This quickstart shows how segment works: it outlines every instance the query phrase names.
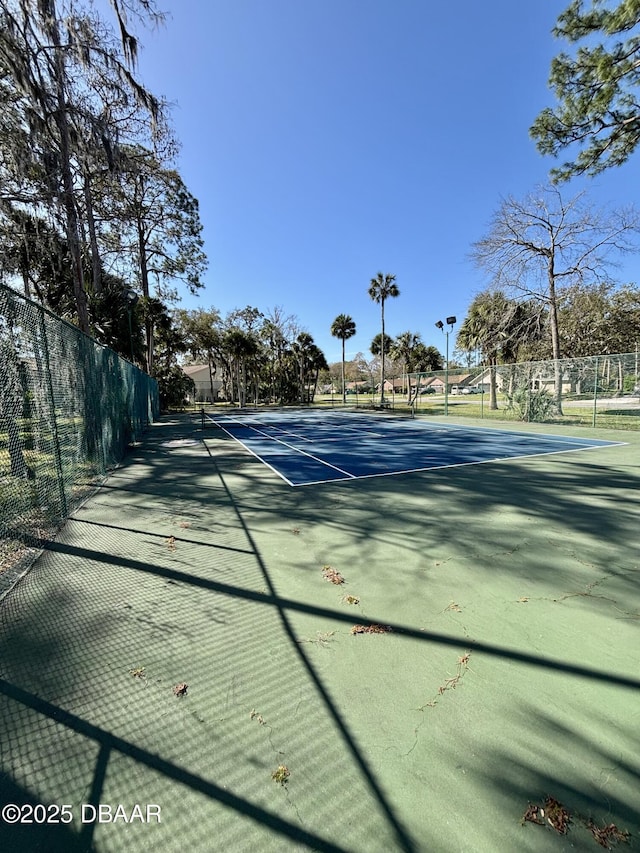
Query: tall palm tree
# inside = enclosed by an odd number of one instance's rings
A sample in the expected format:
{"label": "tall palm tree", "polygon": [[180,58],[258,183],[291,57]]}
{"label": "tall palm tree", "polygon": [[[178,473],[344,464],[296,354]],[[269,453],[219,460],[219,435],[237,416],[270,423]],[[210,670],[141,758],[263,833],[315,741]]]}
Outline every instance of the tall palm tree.
{"label": "tall palm tree", "polygon": [[508,299],[501,291],[487,290],[478,295],[473,301],[458,333],[456,344],[460,349],[467,351],[480,349],[489,366],[490,386],[489,407],[492,411],[498,409],[496,380],[497,368],[501,348],[505,340],[503,321],[508,305]]}
{"label": "tall palm tree", "polygon": [[313,376],[312,381],[310,375],[309,384],[309,389],[308,402],[313,402],[317,388],[319,374],[321,370],[328,370],[329,367],[324,354],[317,345],[312,344],[308,353],[308,366],[309,374]]}
{"label": "tall palm tree", "polygon": [[419,333],[414,333],[410,331],[406,331],[397,336],[394,341],[389,353],[392,359],[402,363],[403,373],[403,386],[407,376],[406,383],[408,387],[408,403],[411,399],[411,387],[408,375],[411,371],[413,367],[413,354],[416,347],[421,341],[421,337]]}
{"label": "tall palm tree", "polygon": [[332,324],[330,329],[331,335],[340,339],[342,343],[342,393],[343,403],[346,403],[345,366],[345,341],[355,335],[356,331],[356,324],[350,316],[345,314],[340,314],[335,319]]}
{"label": "tall palm tree", "polygon": [[400,292],[396,284],[396,276],[392,274],[385,274],[378,272],[377,276],[371,279],[368,294],[372,300],[381,305],[381,404],[384,404],[384,367],[385,345],[385,323],[384,310],[385,302],[388,298],[399,296]]}
{"label": "tall palm tree", "polygon": [[314,350],[316,346],[313,338],[308,332],[301,332],[296,338],[292,345],[292,350],[298,365],[299,373],[299,394],[301,403],[307,402],[305,391],[305,384],[310,362],[315,355]]}
{"label": "tall palm tree", "polygon": [[[246,404],[246,369],[248,361],[256,356],[259,350],[258,342],[253,335],[238,328],[231,328],[226,332],[223,342],[224,347],[234,367],[239,406],[243,408]],[[233,397],[233,379],[232,381],[232,399]]]}

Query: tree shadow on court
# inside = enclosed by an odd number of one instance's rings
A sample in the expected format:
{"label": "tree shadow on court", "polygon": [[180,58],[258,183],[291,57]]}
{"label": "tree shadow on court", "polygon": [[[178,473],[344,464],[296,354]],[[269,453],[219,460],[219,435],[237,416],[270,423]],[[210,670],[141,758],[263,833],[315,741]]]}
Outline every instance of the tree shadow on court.
{"label": "tree shadow on court", "polygon": [[[44,677],[54,662],[64,661],[79,681],[86,687],[88,674],[82,670],[82,659],[74,660],[72,654],[78,638],[71,635],[66,643],[62,636],[43,658],[43,647],[34,642],[30,650],[19,631],[3,645],[4,659],[11,658],[6,652],[19,645],[23,650],[13,681],[0,681],[0,691],[12,712],[3,714],[3,742],[7,742],[14,763],[28,740],[30,749],[44,755],[44,765],[39,772],[65,776],[70,789],[78,786],[73,777],[79,770],[77,754],[87,755],[87,741],[94,745],[91,758],[95,765],[91,778],[86,776],[86,761],[83,767],[84,781],[81,786],[88,794],[84,802],[97,804],[105,799],[103,788],[109,764],[114,755],[123,756],[162,775],[175,785],[195,791],[216,802],[221,803],[249,824],[258,823],[292,842],[307,848],[322,850],[359,849],[341,845],[304,829],[292,820],[287,820],[227,791],[226,787],[202,777],[180,762],[170,761],[153,751],[117,734],[122,715],[122,696],[100,698],[107,706],[109,727],[98,727],[91,722],[91,714],[79,716],[67,711],[56,702],[50,702],[16,684],[27,671],[29,681],[39,685],[39,692],[54,692],[53,684]],[[314,738],[318,741],[322,762],[329,760],[331,767],[331,787],[341,792],[339,822],[356,820],[364,814],[371,821],[371,804],[349,803],[348,790],[353,788],[354,780],[341,779],[341,764],[337,753],[347,751],[355,765],[357,773],[365,776],[376,794],[379,807],[387,801],[378,783],[359,753],[359,749],[342,718],[339,705],[325,688],[310,659],[299,649],[294,635],[285,627],[285,638],[300,655],[327,712],[337,723],[344,747],[332,757],[330,744],[332,735],[325,725],[314,722]],[[259,602],[271,612],[277,611],[280,618],[297,609],[322,618],[329,624],[348,623],[349,618],[334,612],[300,606],[269,594],[257,595],[241,588],[234,591],[212,581],[190,578],[178,572],[133,561],[124,566],[126,570],[161,578],[199,591]],[[640,683],[570,665],[477,644],[472,650],[530,666],[640,690]],[[49,834],[38,828],[36,837],[43,837],[43,850],[91,849],[93,825],[85,825],[83,836],[73,839],[64,828]],[[56,554],[97,560],[103,565],[103,577],[111,564],[120,571],[124,562],[111,556],[60,544],[51,547]],[[468,648],[468,641],[415,631],[410,626],[393,625],[394,633],[428,644],[438,643]],[[445,840],[422,838],[418,848],[402,830],[392,843],[388,837],[380,849],[434,849],[429,845],[437,843],[439,849],[448,850]],[[203,824],[193,838],[193,818],[197,811],[190,810],[188,825],[184,813],[171,830],[179,833],[181,845],[187,838],[200,850],[203,843]],[[7,802],[34,802],[41,776],[32,772],[30,796],[6,786],[14,783],[6,780],[3,790]],[[503,766],[513,766],[513,756],[505,749],[505,754],[496,761],[501,773],[484,780],[484,785],[502,787]],[[70,733],[80,736],[83,746],[74,745],[61,755],[59,750],[60,730],[68,737]],[[81,634],[84,643],[108,642],[108,625],[102,625],[95,638],[90,630]],[[24,622],[20,629],[36,633],[44,615],[40,612]],[[77,616],[74,608],[69,613],[59,600],[52,605],[63,623]],[[5,827],[8,843],[23,838],[24,827],[14,830]],[[623,808],[609,809],[622,827],[629,816]],[[94,645],[89,651],[93,668],[102,666]],[[147,707],[145,725],[152,726],[156,708]],[[52,726],[58,729],[55,751],[49,741]],[[391,807],[386,804],[387,818],[400,827]],[[148,798],[151,791],[137,788],[136,799]],[[30,726],[23,724],[26,710],[36,722]],[[303,724],[305,737],[313,717],[307,715]],[[505,790],[513,800],[515,788],[504,783]],[[255,630],[261,630],[261,618],[252,618]],[[128,713],[135,715],[135,702],[129,702]],[[531,732],[532,716],[522,730]],[[542,787],[530,784],[534,797]],[[218,837],[224,837],[224,827],[217,825]],[[534,777],[538,767],[530,766],[528,773]],[[302,721],[294,719],[286,722],[298,727]],[[46,767],[47,757],[55,761],[55,765]],[[473,829],[467,828],[467,839],[473,837]],[[458,743],[466,737],[459,732],[456,736]],[[131,841],[128,849],[136,849],[135,841]],[[58,684],[58,692],[64,693],[63,684]],[[519,797],[527,786],[522,782]],[[115,573],[110,580],[120,580]],[[67,689],[74,689],[70,679]],[[520,779],[525,779],[524,767]]]}
{"label": "tree shadow on court", "polygon": [[[159,484],[154,475],[142,489],[129,489],[112,504],[112,490],[106,489],[72,519],[57,542],[37,542],[46,553],[0,608],[2,722],[0,744],[3,767],[13,767],[14,784],[44,802],[113,802],[135,803],[143,799],[164,802],[163,815],[175,844],[163,836],[156,846],[163,849],[209,849],[213,837],[217,849],[280,849],[355,850],[359,838],[371,849],[415,849],[296,638],[291,634],[250,539],[227,494],[198,526],[198,507],[147,501],[149,483]],[[79,850],[99,842],[105,828],[87,822],[76,845]],[[291,762],[292,781],[279,787],[270,777],[283,761]],[[148,849],[154,837],[148,832],[127,838],[127,849]],[[189,680],[188,696],[178,699],[171,687],[182,677]]]}
{"label": "tree shadow on court", "polygon": [[[596,708],[580,709],[580,716],[584,718],[579,729],[568,721],[560,722],[548,710],[523,702],[519,710],[519,720],[514,739],[488,751],[483,765],[472,766],[469,771],[476,777],[479,788],[487,793],[483,807],[489,810],[492,799],[497,799],[523,822],[523,842],[521,849],[565,849],[563,836],[549,822],[550,811],[529,813],[529,820],[524,819],[531,805],[545,809],[550,797],[559,803],[569,816],[567,839],[572,849],[597,850],[609,846],[597,840],[598,830],[611,830],[600,837],[609,840],[610,847],[618,847],[615,832],[619,841],[625,841],[624,849],[638,849],[640,842],[640,822],[636,793],[640,785],[640,766],[637,759],[640,748],[637,729],[626,720],[617,720],[617,740],[607,736],[612,720]],[[460,732],[455,752],[448,746],[444,747],[454,762],[460,753],[471,753],[474,748],[472,731]],[[620,742],[626,745],[623,753],[619,748]],[[495,838],[500,838],[498,825]]]}
{"label": "tree shadow on court", "polygon": [[[118,629],[119,614],[95,613],[95,603],[70,594],[48,604],[25,589],[18,589],[3,602],[2,675],[0,682],[0,755],[5,774],[0,781],[0,804],[17,804],[29,820],[28,804],[42,803],[50,816],[52,804],[71,803],[76,818],[73,827],[1,824],[2,849],[56,851],[100,849],[108,828],[90,820],[78,827],[78,816],[86,805],[123,804],[129,812],[134,803],[160,803],[164,827],[122,827],[110,844],[131,850],[234,849],[277,849],[339,851],[355,848],[353,836],[362,809],[378,834],[380,848],[366,827],[363,832],[373,849],[414,849],[407,836],[393,842],[358,776],[336,740],[336,731],[317,710],[289,655],[272,648],[278,628],[272,616],[275,605],[256,605],[251,596],[228,596],[217,626],[208,619],[220,596],[215,584],[191,584],[189,576],[133,561],[123,568],[122,561],[89,549],[77,555],[73,548],[56,552],[69,573],[78,559],[97,560],[102,567],[98,588],[107,606],[114,608],[109,585],[154,586],[155,610],[134,601],[126,609],[135,613]],[[318,819],[300,820],[315,790],[326,791],[327,803],[318,802]],[[280,789],[270,776],[284,760],[291,764],[293,779]],[[187,696],[178,699],[170,689],[182,674],[190,680]],[[251,637],[242,651],[242,634],[249,631],[271,648],[263,656]],[[191,620],[182,637],[172,621],[176,609]],[[148,664],[138,679],[127,668],[133,660]],[[235,654],[224,624],[237,632]],[[163,606],[159,584],[171,583]],[[299,704],[308,706],[304,714],[294,713]],[[331,803],[339,791],[340,809]],[[22,592],[20,605],[13,599],[16,592]],[[388,821],[398,823],[390,809]]]}
{"label": "tree shadow on court", "polygon": [[[293,529],[325,563],[339,558],[348,564],[365,564],[387,575],[389,595],[401,601],[427,574],[445,562],[473,563],[474,578],[485,572],[488,584],[496,574],[496,564],[513,578],[558,589],[558,594],[577,593],[595,580],[597,574],[607,575],[612,597],[637,603],[631,572],[638,568],[636,545],[636,497],[640,483],[640,451],[636,445],[436,470],[422,473],[379,477],[289,489],[251,456],[237,449],[230,439],[207,440],[212,460],[231,481],[235,500],[252,522],[260,526],[261,541],[285,542]],[[625,608],[632,613],[640,609],[639,604]],[[598,462],[604,452],[610,465]]]}
{"label": "tree shadow on court", "polygon": [[[429,631],[404,619],[396,603],[409,593],[420,567],[407,566],[408,580],[401,578],[405,554],[420,558],[425,548],[442,547],[443,524],[463,523],[486,492],[479,472],[415,475],[292,490],[231,444],[204,454],[201,449],[171,451],[158,439],[136,455],[72,521],[59,541],[45,545],[45,558],[1,605],[0,637],[3,767],[11,767],[1,794],[51,799],[72,790],[75,802],[115,802],[114,797],[168,803],[164,827],[128,835],[127,848],[206,849],[213,837],[219,849],[279,849],[358,850],[460,849],[423,823],[419,839],[406,822],[397,793],[379,775],[351,728],[345,698],[335,692],[319,664],[318,647],[302,645],[291,618],[299,613],[331,628],[349,628],[355,619],[342,608],[318,604],[310,587],[305,596],[288,596],[283,573],[291,563],[317,572],[319,555],[331,552],[339,535],[341,552],[360,562],[371,560],[402,590],[384,614],[400,641],[471,651],[481,657],[625,692],[640,690],[640,681],[561,657],[552,658],[493,642],[474,642],[460,632]],[[475,768],[476,777],[502,800],[495,812],[521,819],[518,805],[561,780],[541,773],[536,755],[527,760],[505,743],[490,768]],[[580,492],[550,507],[552,493],[563,481],[596,485],[593,472],[571,471],[550,484],[535,483],[522,511],[570,531],[565,512],[580,510]],[[487,531],[486,519],[510,504],[519,472],[503,478],[492,487],[472,531],[504,545],[504,530]],[[559,744],[562,740],[553,717],[526,711],[518,729],[533,725]],[[103,828],[88,823],[66,849],[97,849]],[[597,517],[613,540],[627,530],[611,507]],[[292,782],[282,789],[269,777],[279,763],[290,765]],[[631,823],[627,800],[622,796],[611,808],[612,820]],[[576,778],[565,796],[573,809],[586,805],[568,793],[587,790],[587,778]],[[613,756],[584,737],[580,750],[593,749],[599,763]],[[172,685],[184,678],[190,682],[185,702],[173,695]],[[473,748],[473,727],[454,736]],[[597,516],[587,501],[584,533]],[[531,467],[521,462],[520,481],[530,479]],[[473,826],[466,822],[468,849],[473,850]],[[602,814],[603,799],[593,795],[591,807]],[[621,471],[617,489],[630,489]],[[136,665],[145,668],[144,678],[132,675]],[[465,543],[456,543],[455,554],[465,554]],[[433,759],[432,747],[424,752],[425,763]],[[539,567],[551,577],[553,567]]]}

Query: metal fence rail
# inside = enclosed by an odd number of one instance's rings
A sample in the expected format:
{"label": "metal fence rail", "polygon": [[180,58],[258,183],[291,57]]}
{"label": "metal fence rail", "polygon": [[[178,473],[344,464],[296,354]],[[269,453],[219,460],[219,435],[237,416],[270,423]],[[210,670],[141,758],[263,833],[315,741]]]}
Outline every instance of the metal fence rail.
{"label": "metal fence rail", "polygon": [[158,417],[159,407],[157,381],[50,312],[4,285],[0,285],[0,595],[7,582],[6,573],[15,573],[41,540],[52,535],[76,504],[122,459],[128,446],[147,425]]}
{"label": "metal fence rail", "polygon": [[590,357],[511,364],[409,374],[404,385],[410,385],[416,411],[517,420],[531,422],[578,424],[618,429],[640,429],[640,390],[639,355],[637,351],[632,353],[599,355]]}

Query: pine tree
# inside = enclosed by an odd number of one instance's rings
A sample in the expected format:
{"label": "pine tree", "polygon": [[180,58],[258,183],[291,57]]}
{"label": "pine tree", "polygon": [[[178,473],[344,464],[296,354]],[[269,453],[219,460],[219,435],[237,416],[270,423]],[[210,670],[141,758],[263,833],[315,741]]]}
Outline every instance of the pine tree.
{"label": "pine tree", "polygon": [[551,172],[554,180],[566,180],[578,174],[595,175],[610,167],[622,164],[631,156],[640,141],[640,102],[637,91],[640,81],[640,1],[626,0],[609,9],[599,0],[593,0],[589,9],[585,10],[583,0],[575,0],[560,16],[553,32],[556,37],[566,39],[572,46],[583,42],[573,54],[562,52],[552,60],[549,82],[555,93],[558,103],[555,108],[548,107],[539,114],[530,130],[541,154],[556,156],[577,146],[576,155]]}

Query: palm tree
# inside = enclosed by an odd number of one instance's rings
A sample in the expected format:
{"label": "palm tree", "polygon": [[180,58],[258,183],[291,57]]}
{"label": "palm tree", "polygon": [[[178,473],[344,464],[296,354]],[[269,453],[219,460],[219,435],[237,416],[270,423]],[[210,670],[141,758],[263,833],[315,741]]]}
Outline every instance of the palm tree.
{"label": "palm tree", "polygon": [[[243,408],[246,404],[246,373],[247,361],[255,357],[259,350],[258,343],[254,336],[240,329],[233,327],[226,332],[223,342],[224,348],[233,364],[238,395],[239,406]],[[232,399],[233,397],[233,378],[232,380]]]}
{"label": "palm tree", "polygon": [[464,351],[480,349],[488,362],[490,370],[490,409],[497,409],[496,378],[496,368],[499,362],[506,363],[513,363],[517,361],[519,347],[541,340],[543,332],[543,316],[532,300],[521,302],[508,298],[503,291],[489,289],[479,294],[473,301],[457,336],[457,346]]}
{"label": "palm tree", "polygon": [[335,319],[332,324],[330,329],[331,335],[340,339],[342,343],[342,391],[343,403],[346,403],[345,366],[345,341],[355,335],[356,331],[356,324],[350,316],[345,314],[340,314]]}
{"label": "palm tree", "polygon": [[384,402],[384,367],[385,345],[385,330],[384,307],[386,299],[399,296],[400,292],[396,284],[396,276],[392,274],[384,274],[380,271],[376,277],[371,279],[368,294],[372,300],[381,305],[381,406]]}
{"label": "palm tree", "polygon": [[391,358],[402,363],[403,371],[403,385],[406,375],[408,390],[408,403],[411,399],[411,387],[408,375],[411,371],[413,367],[413,354],[416,347],[421,341],[420,333],[414,333],[410,331],[406,331],[397,336],[392,346],[389,351]]}
{"label": "palm tree", "polygon": [[300,332],[292,345],[292,350],[298,365],[299,373],[299,394],[301,403],[308,402],[305,398],[305,382],[309,368],[309,364],[315,354],[314,349],[316,346],[313,338],[308,332]]}
{"label": "palm tree", "polygon": [[324,354],[317,345],[312,344],[308,351],[307,357],[308,359],[308,368],[309,374],[313,374],[313,380],[309,382],[309,387],[308,402],[313,402],[317,388],[319,374],[321,370],[328,370],[329,366],[327,362]]}
{"label": "palm tree", "polygon": [[442,355],[436,347],[431,345],[427,346],[421,341],[413,348],[412,359],[412,365],[414,370],[419,372],[440,371],[444,369],[444,363]]}
{"label": "palm tree", "polygon": [[464,351],[480,349],[489,366],[490,374],[490,401],[489,406],[491,410],[497,410],[496,368],[498,363],[500,351],[505,341],[503,322],[508,305],[508,300],[502,292],[487,290],[480,294],[473,300],[466,317],[457,335],[457,346]]}

